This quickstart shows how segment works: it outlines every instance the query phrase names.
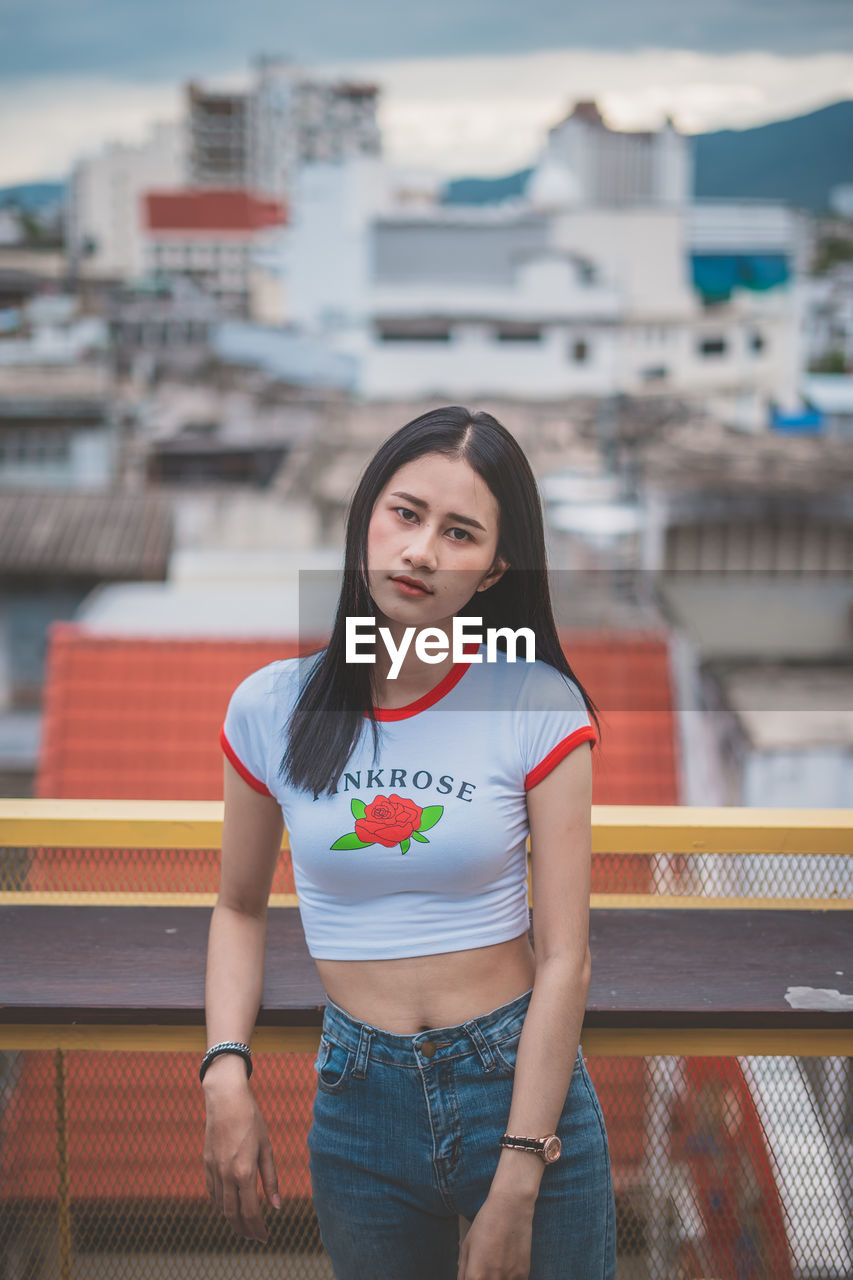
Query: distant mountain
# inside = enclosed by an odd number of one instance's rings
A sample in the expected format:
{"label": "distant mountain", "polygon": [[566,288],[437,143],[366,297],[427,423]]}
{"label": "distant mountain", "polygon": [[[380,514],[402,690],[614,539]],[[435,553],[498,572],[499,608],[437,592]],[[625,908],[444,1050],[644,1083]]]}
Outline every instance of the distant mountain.
{"label": "distant mountain", "polygon": [[[757,197],[791,202],[815,212],[828,212],[830,188],[840,183],[853,182],[853,100],[845,100],[802,116],[744,130],[725,130],[692,136],[694,159],[694,195],[698,197]],[[489,204],[521,193],[530,172],[529,168],[501,177],[452,179],[444,187],[443,202],[447,204]]]}
{"label": "distant mountain", "polygon": [[505,199],[523,194],[527,180],[532,172],[530,167],[505,176],[499,177],[465,177],[448,181],[443,190],[442,203],[449,204],[476,204],[495,203]]}
{"label": "distant mountain", "polygon": [[66,183],[55,181],[41,181],[0,187],[0,208],[12,205],[31,211],[37,211],[62,202]]}
{"label": "distant mountain", "polygon": [[829,212],[829,190],[838,183],[853,182],[853,100],[845,100],[802,116],[740,131],[729,130],[695,135],[695,196],[700,197],[757,197],[789,201],[816,212]]}
{"label": "distant mountain", "polygon": [[[830,188],[841,183],[853,183],[853,100],[844,100],[799,117],[742,130],[726,130],[693,135],[695,197],[756,197],[790,202],[816,212],[828,212]],[[442,191],[443,204],[489,204],[522,194],[532,169],[528,167],[510,174],[490,177],[464,176],[447,181]],[[65,183],[45,180],[0,188],[0,208],[12,202],[34,211],[62,202]]]}

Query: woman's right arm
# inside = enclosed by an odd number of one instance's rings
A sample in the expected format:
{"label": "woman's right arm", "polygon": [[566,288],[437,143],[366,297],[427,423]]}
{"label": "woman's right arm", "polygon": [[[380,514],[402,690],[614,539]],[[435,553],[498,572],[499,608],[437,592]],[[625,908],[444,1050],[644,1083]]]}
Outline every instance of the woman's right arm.
{"label": "woman's right arm", "polygon": [[[279,802],[252,789],[225,758],[221,874],[218,898],[212,914],[208,945],[205,1000],[208,1047],[229,1039],[249,1044],[262,996],[268,898],[284,829]],[[234,1054],[221,1054],[208,1066],[203,1083],[207,1117],[204,1158],[207,1187],[212,1198],[238,1234],[265,1242],[267,1237],[257,1193],[258,1172],[268,1201],[280,1208],[274,1160],[266,1126],[249,1085],[244,1060]]]}

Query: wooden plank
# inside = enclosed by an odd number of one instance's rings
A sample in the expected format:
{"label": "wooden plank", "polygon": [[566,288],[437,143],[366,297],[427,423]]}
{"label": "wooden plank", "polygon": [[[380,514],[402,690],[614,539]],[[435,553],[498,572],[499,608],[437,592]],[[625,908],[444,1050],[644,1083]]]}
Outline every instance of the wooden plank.
{"label": "wooden plank", "polygon": [[[793,1009],[784,997],[790,987],[833,989],[853,998],[853,911],[717,911],[604,909],[591,912],[592,977],[585,1025],[591,1029],[711,1028],[728,1029],[848,1030],[853,1027],[853,1010]],[[191,907],[0,907],[0,1022],[22,1024],[87,1024],[202,1026],[204,974],[209,911]],[[319,1026],[326,995],[306,946],[297,910],[284,908],[270,910],[261,1026]]]}

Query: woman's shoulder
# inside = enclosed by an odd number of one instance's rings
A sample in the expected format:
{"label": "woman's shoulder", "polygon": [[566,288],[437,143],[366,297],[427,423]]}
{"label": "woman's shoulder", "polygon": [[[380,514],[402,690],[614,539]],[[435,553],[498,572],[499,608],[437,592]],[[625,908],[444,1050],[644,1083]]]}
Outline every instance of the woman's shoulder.
{"label": "woman's shoulder", "polygon": [[494,676],[500,687],[516,696],[516,704],[530,710],[554,708],[555,703],[576,702],[583,706],[583,698],[577,685],[571,678],[538,655],[533,661],[526,661],[524,647],[520,646],[514,662],[503,650],[498,650],[494,667]]}
{"label": "woman's shoulder", "polygon": [[310,654],[275,660],[248,674],[236,687],[231,696],[231,703],[245,712],[280,715],[282,711],[291,709],[307,676],[320,655]]}

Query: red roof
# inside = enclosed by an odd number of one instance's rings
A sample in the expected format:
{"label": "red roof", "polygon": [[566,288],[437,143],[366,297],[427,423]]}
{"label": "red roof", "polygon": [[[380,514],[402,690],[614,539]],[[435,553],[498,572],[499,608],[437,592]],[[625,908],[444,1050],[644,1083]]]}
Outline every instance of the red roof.
{"label": "red roof", "polygon": [[[278,658],[299,652],[296,642],[284,640],[139,639],[91,634],[75,624],[63,622],[51,626],[37,796],[59,798],[222,799],[222,760],[217,736],[231,692],[246,674]],[[667,637],[659,632],[567,631],[560,637],[571,667],[599,708],[603,740],[594,752],[594,804],[674,804],[679,802],[675,741],[675,700],[671,689]],[[321,636],[302,645],[308,652],[324,641]]]}
{"label": "red roof", "polygon": [[249,190],[236,188],[192,188],[159,192],[151,191],[145,194],[145,225],[150,232],[177,232],[210,233],[235,232],[248,233],[272,226],[285,224],[287,220],[287,208],[283,202],[261,197]]}
{"label": "red roof", "polygon": [[[275,659],[295,655],[298,645],[279,640],[137,639],[92,634],[72,623],[55,623],[50,629],[41,759],[36,788],[38,797],[222,799],[222,757],[217,734],[231,693],[244,676]],[[110,1054],[93,1067],[90,1055],[74,1053],[69,1070],[70,1114],[83,1137],[71,1155],[72,1194],[109,1199],[160,1196],[197,1200],[205,1195],[201,1157],[202,1109],[194,1055]],[[594,803],[678,803],[674,711],[666,636],[659,633],[571,632],[560,637],[572,668],[601,710],[602,740],[592,753]],[[218,870],[216,853],[119,852],[37,851],[29,877],[29,888],[159,891],[215,890]],[[52,1110],[43,1104],[51,1089],[48,1055],[29,1055],[4,1120],[0,1181],[28,1195],[54,1194],[55,1167],[44,1154],[54,1149]],[[272,1138],[282,1157],[280,1171],[282,1195],[310,1195],[304,1147],[314,1086],[310,1055],[289,1054],[286,1069],[267,1079],[265,1108],[280,1129]],[[636,1169],[643,1155],[643,1060],[598,1058],[590,1065],[609,1124],[614,1171]],[[647,859],[620,860],[618,883],[608,858],[596,857],[598,887],[644,890],[650,887]],[[290,863],[282,858],[273,891],[294,891]],[[162,1159],[161,1134],[169,1133],[169,1159]],[[97,1126],[98,1142],[82,1141],[90,1125]],[[323,639],[301,646],[311,652]],[[157,1122],[139,1124],[143,1113]]]}

